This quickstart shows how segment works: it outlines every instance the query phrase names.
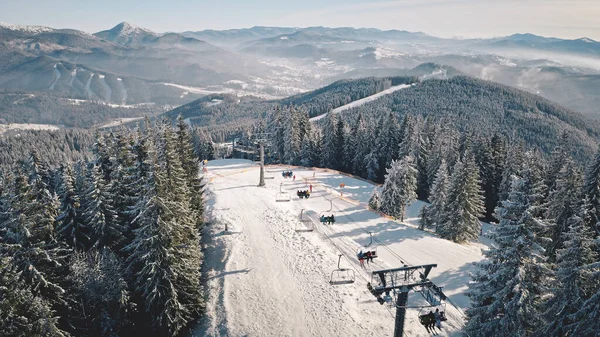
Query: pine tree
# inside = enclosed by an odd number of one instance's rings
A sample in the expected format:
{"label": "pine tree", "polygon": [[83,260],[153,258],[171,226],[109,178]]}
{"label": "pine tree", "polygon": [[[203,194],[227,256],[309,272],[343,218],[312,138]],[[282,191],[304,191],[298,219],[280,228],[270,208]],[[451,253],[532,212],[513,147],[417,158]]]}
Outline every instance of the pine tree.
{"label": "pine tree", "polygon": [[81,201],[75,190],[73,173],[71,169],[68,165],[64,170],[61,188],[60,189],[60,195],[62,202],[61,212],[57,219],[57,223],[56,230],[60,239],[64,241],[70,246],[79,250],[84,250],[90,247],[90,236],[89,228],[85,222],[81,213]]}
{"label": "pine tree", "polygon": [[434,227],[437,231],[437,226],[446,222],[448,220],[444,218],[444,213],[448,190],[449,180],[447,166],[445,160],[442,160],[437,173],[436,178],[432,186],[430,198],[431,202],[431,206],[426,206],[427,209],[423,211],[422,218],[424,221],[421,225],[421,229],[429,227]]}
{"label": "pine tree", "polygon": [[338,162],[337,158],[338,154],[343,152],[337,152],[336,145],[336,118],[333,113],[329,112],[324,119],[325,121],[323,128],[322,148],[321,165],[323,167],[331,168],[335,168],[338,166]]}
{"label": "pine tree", "polygon": [[590,165],[587,171],[584,183],[583,190],[584,197],[588,198],[589,204],[588,212],[589,216],[589,221],[585,224],[597,234],[595,235],[600,235],[600,146],[599,146],[595,157],[593,161]]}
{"label": "pine tree", "polygon": [[77,306],[74,314],[70,318],[73,322],[77,334],[90,334],[90,330],[100,336],[114,336],[121,335],[123,327],[133,324],[128,319],[129,294],[127,290],[127,285],[123,277],[123,269],[117,255],[105,248],[100,251],[94,250],[84,253],[76,253],[70,265],[70,272],[68,279],[72,286],[71,291]]}
{"label": "pine tree", "polygon": [[478,218],[481,216],[484,210],[483,198],[481,194],[478,168],[475,164],[471,156],[467,155],[467,158],[464,164],[461,160],[455,165],[450,184],[448,188],[448,193],[443,213],[440,217],[441,222],[437,224],[437,232],[444,238],[457,242],[465,242],[471,240],[477,239],[480,233],[481,225]]}
{"label": "pine tree", "polygon": [[578,202],[581,183],[581,176],[571,159],[566,159],[554,182],[554,188],[550,193],[548,200],[548,205],[546,217],[552,220],[553,224],[551,228],[551,236],[552,241],[547,249],[547,253],[551,261],[554,261],[556,250],[564,247],[561,238],[568,229],[568,221],[576,213],[580,206]]}
{"label": "pine tree", "polygon": [[200,230],[203,225],[203,210],[202,187],[203,189],[202,180],[200,176],[198,158],[194,152],[190,133],[187,125],[181,115],[178,118],[177,142],[176,146],[179,154],[179,158],[183,169],[189,190],[190,198],[190,205],[194,213],[193,215],[197,230]]}
{"label": "pine tree", "polygon": [[88,186],[86,190],[83,202],[83,215],[85,222],[90,228],[91,232],[90,237],[92,246],[100,249],[104,247],[108,247],[115,248],[120,246],[125,229],[118,221],[117,213],[113,207],[113,200],[105,181],[99,165],[93,165],[88,169],[87,182]]}
{"label": "pine tree", "polygon": [[542,335],[553,336],[575,336],[572,332],[574,315],[583,305],[584,301],[592,295],[590,291],[595,280],[591,271],[582,267],[597,261],[598,257],[592,248],[592,234],[584,224],[581,217],[574,215],[569,220],[569,230],[563,236],[564,248],[557,250],[556,261],[557,265],[555,286],[551,290],[552,298],[548,301],[546,310],[547,323],[542,330]]}
{"label": "pine tree", "polygon": [[5,258],[0,258],[0,301],[0,330],[3,336],[26,336],[37,337],[52,336],[60,337],[69,335],[60,329],[58,319],[52,309],[50,304],[43,298],[34,294],[30,288],[23,285],[18,279],[18,275],[9,268],[9,262]]}
{"label": "pine tree", "polygon": [[378,158],[375,152],[371,151],[365,158],[364,156],[364,166],[366,169],[366,179],[370,180],[371,181],[376,181],[378,172],[379,170],[379,163]]}
{"label": "pine tree", "polygon": [[477,264],[477,270],[473,276],[474,283],[469,284],[468,296],[470,297],[472,306],[467,312],[468,320],[465,330],[469,335],[486,336],[531,336],[544,324],[540,313],[541,297],[547,291],[544,287],[549,277],[549,271],[543,254],[544,250],[535,233],[540,231],[545,225],[542,221],[531,216],[529,212],[528,194],[531,188],[526,180],[514,176],[510,195],[496,210],[496,217],[500,220],[493,238],[498,245],[483,253],[487,259]]}
{"label": "pine tree", "polygon": [[382,188],[381,203],[381,211],[396,218],[400,218],[400,221],[404,221],[405,211],[408,204],[416,199],[416,170],[413,165],[412,158],[408,156],[399,161],[392,161],[391,167],[387,170],[387,174]]}
{"label": "pine tree", "polygon": [[297,114],[293,107],[290,106],[286,113],[284,115],[284,151],[283,162],[291,165],[295,164],[298,158],[300,146],[300,131],[299,133]]}
{"label": "pine tree", "polygon": [[381,205],[381,198],[378,191],[374,191],[372,195],[369,200],[369,208],[373,210],[377,211],[380,209]]}

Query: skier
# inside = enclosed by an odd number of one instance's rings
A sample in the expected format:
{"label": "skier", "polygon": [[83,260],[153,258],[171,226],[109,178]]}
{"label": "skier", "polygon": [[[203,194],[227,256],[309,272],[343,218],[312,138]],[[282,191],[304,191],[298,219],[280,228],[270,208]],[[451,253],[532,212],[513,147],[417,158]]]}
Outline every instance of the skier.
{"label": "skier", "polygon": [[431,310],[427,315],[428,319],[428,323],[426,327],[430,328],[428,330],[432,332],[430,333],[434,333],[435,331],[434,324],[435,326],[435,316],[433,312]]}
{"label": "skier", "polygon": [[357,254],[357,256],[361,267],[365,268],[364,263],[364,254],[362,250]]}
{"label": "skier", "polygon": [[295,175],[293,175],[293,181],[295,181]]}
{"label": "skier", "polygon": [[436,312],[434,313],[435,321],[435,327],[436,327],[441,330],[441,315],[438,308],[437,310],[436,308]]}
{"label": "skier", "polygon": [[310,191],[311,194],[312,192],[312,183],[309,187]]}

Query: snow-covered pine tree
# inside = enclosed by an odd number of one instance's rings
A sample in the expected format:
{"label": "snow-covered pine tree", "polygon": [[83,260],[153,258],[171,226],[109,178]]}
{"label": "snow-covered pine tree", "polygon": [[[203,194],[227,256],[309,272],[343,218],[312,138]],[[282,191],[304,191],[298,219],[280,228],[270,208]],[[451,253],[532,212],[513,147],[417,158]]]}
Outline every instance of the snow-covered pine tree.
{"label": "snow-covered pine tree", "polygon": [[104,247],[119,247],[125,231],[122,225],[118,223],[117,213],[113,206],[113,200],[109,189],[106,184],[100,165],[92,165],[87,169],[87,187],[82,202],[84,222],[91,228],[90,238],[92,246],[100,249]]}
{"label": "snow-covered pine tree", "polygon": [[547,173],[546,171],[545,183],[549,191],[552,191],[555,187],[555,183],[558,176],[565,163],[565,158],[571,158],[567,150],[569,141],[569,137],[566,131],[562,133],[561,138],[558,145],[554,148],[551,154]]}
{"label": "snow-covered pine tree", "polygon": [[598,256],[592,248],[592,234],[583,222],[581,216],[575,215],[568,220],[569,228],[562,238],[564,248],[558,249],[556,253],[556,266],[555,277],[556,281],[550,292],[551,296],[546,305],[547,309],[545,315],[547,322],[541,329],[541,335],[550,336],[577,336],[571,332],[574,327],[574,314],[582,307],[585,300],[591,297],[593,288],[594,280],[592,271],[582,267],[598,261]]}
{"label": "snow-covered pine tree", "polygon": [[387,170],[387,174],[382,188],[381,199],[381,211],[389,215],[404,221],[405,211],[408,204],[416,199],[416,170],[410,156],[407,156],[398,161],[392,161],[391,167]]}
{"label": "snow-covered pine tree", "polygon": [[446,201],[441,221],[437,226],[438,233],[444,238],[457,242],[464,242],[476,239],[479,237],[481,226],[479,219],[483,214],[484,208],[483,199],[480,187],[479,172],[477,167],[471,155],[467,153],[464,164],[461,160],[455,165],[451,178]]}
{"label": "snow-covered pine tree", "polygon": [[437,226],[446,222],[448,220],[444,218],[445,212],[444,213],[449,185],[449,179],[447,166],[445,160],[442,159],[437,172],[436,178],[432,186],[430,196],[431,203],[424,212],[425,212],[424,222],[421,226],[421,230],[428,227],[435,227],[437,232]]}
{"label": "snow-covered pine tree", "polygon": [[165,172],[166,189],[158,194],[163,197],[165,205],[171,213],[170,217],[163,214],[163,219],[171,230],[170,236],[172,245],[169,253],[173,258],[171,267],[177,277],[173,281],[179,300],[187,313],[186,319],[190,320],[196,317],[202,309],[203,303],[200,282],[201,277],[200,270],[202,263],[202,254],[200,244],[200,235],[195,222],[196,214],[191,205],[189,196],[190,192],[185,183],[185,174],[175,148],[176,140],[169,124],[166,120],[162,128],[157,149],[157,164],[161,171]]}
{"label": "snow-covered pine tree", "polygon": [[552,240],[547,248],[547,253],[551,261],[555,260],[556,250],[563,247],[562,236],[568,229],[568,221],[580,209],[580,201],[581,175],[570,158],[564,159],[563,157],[564,162],[554,181],[554,189],[549,193],[546,218],[552,220],[550,237]]}
{"label": "snow-covered pine tree", "polygon": [[60,329],[58,321],[59,319],[53,311],[50,304],[42,297],[34,294],[32,290],[28,287],[24,287],[17,274],[10,268],[8,259],[4,258],[0,258],[0,299],[0,330],[3,336],[46,336],[61,337],[69,335]]}
{"label": "snow-covered pine tree", "polygon": [[378,191],[374,191],[372,195],[369,200],[369,208],[373,210],[377,211],[380,209],[381,205],[381,198]]}
{"label": "snow-covered pine tree", "polygon": [[376,182],[380,183],[384,181],[384,177],[386,173],[386,168],[389,168],[393,159],[397,159],[398,152],[398,148],[400,141],[399,139],[398,124],[396,117],[394,113],[389,114],[381,117],[379,124],[379,133],[376,139],[378,159],[379,169]]}
{"label": "snow-covered pine tree", "polygon": [[583,187],[583,191],[584,197],[588,199],[589,208],[587,212],[589,215],[589,219],[586,223],[587,226],[595,232],[595,235],[600,236],[600,145],[593,161],[590,165],[587,170]]}
{"label": "snow-covered pine tree", "polygon": [[73,287],[69,290],[74,300],[78,304],[74,313],[70,315],[69,319],[77,334],[87,335],[90,331],[98,332],[98,336],[117,336],[123,333],[122,328],[133,323],[128,320],[129,294],[127,290],[127,285],[123,276],[123,268],[117,254],[106,248],[99,251],[95,250],[75,254],[70,265],[70,272],[68,276],[69,284]]}
{"label": "snow-covered pine tree", "polygon": [[299,152],[301,139],[300,136],[300,131],[298,127],[298,118],[297,113],[294,108],[291,106],[286,109],[283,115],[284,136],[284,150],[283,161],[284,163],[292,165],[297,163]]}
{"label": "snow-covered pine tree", "polygon": [[185,307],[180,301],[175,284],[176,272],[173,268],[173,258],[171,254],[174,244],[173,231],[167,219],[173,216],[173,210],[169,209],[167,201],[160,195],[165,189],[166,172],[160,172],[156,166],[149,177],[144,189],[143,197],[136,206],[135,230],[134,231],[135,237],[132,243],[124,248],[131,255],[127,258],[128,272],[133,276],[134,282],[132,286],[136,295],[141,297],[143,301],[143,310],[148,314],[154,332],[162,332],[166,335],[174,337],[188,321],[189,313]]}
{"label": "snow-covered pine tree", "polygon": [[334,152],[334,156],[333,162],[334,166],[329,168],[337,170],[345,171],[349,170],[349,164],[347,160],[346,161],[348,155],[345,151],[345,145],[347,141],[347,128],[345,123],[342,118],[337,118],[335,128],[333,148]]}
{"label": "snow-covered pine tree", "polygon": [[467,310],[468,322],[464,330],[469,334],[475,336],[532,336],[544,323],[541,313],[541,296],[546,293],[545,284],[547,283],[550,271],[547,267],[543,248],[535,233],[542,231],[545,223],[531,216],[529,212],[528,194],[531,188],[526,180],[514,176],[509,197],[496,210],[496,216],[499,220],[496,232],[492,237],[497,244],[484,253],[487,259],[477,263],[477,269],[473,276],[474,282],[469,284],[468,295],[471,301],[471,309]]}
{"label": "snow-covered pine tree", "polygon": [[377,155],[373,149],[372,151],[367,154],[364,158],[364,167],[366,168],[365,177],[367,179],[371,181],[376,181],[378,172],[379,170],[379,163]]}
{"label": "snow-covered pine tree", "polygon": [[302,141],[300,153],[300,165],[307,167],[311,167],[314,166],[312,160],[313,156],[312,151],[313,150],[311,142],[310,137],[307,135]]}
{"label": "snow-covered pine tree", "polygon": [[518,174],[522,170],[523,156],[524,151],[523,149],[523,145],[513,140],[508,146],[507,155],[505,159],[504,169],[498,193],[498,200],[502,201],[507,199],[511,188],[511,177]]}
{"label": "snow-covered pine tree", "polygon": [[338,154],[336,151],[336,128],[337,120],[335,114],[330,112],[324,117],[325,121],[322,132],[323,132],[322,143],[322,149],[321,166],[324,167],[333,168],[337,167],[337,158]]}
{"label": "snow-covered pine tree", "polygon": [[185,122],[181,114],[178,118],[177,141],[176,145],[183,170],[184,170],[187,183],[190,195],[190,205],[194,213],[194,221],[198,230],[200,230],[203,225],[203,219],[202,178],[200,177],[198,157],[194,151],[191,136],[188,125]]}
{"label": "snow-covered pine tree", "polygon": [[75,249],[80,250],[84,250],[90,247],[90,233],[89,228],[84,221],[81,211],[81,201],[80,197],[75,190],[73,173],[70,166],[64,167],[62,182],[59,190],[61,201],[61,211],[57,219],[56,230],[59,239],[62,240]]}
{"label": "snow-covered pine tree", "polygon": [[[117,222],[123,227],[124,233],[128,238],[130,235],[130,224],[133,219],[129,213],[129,208],[136,204],[137,196],[136,177],[134,163],[134,155],[132,151],[133,139],[127,130],[122,126],[116,135],[113,143],[114,147],[111,151],[113,154],[111,157],[111,174],[110,179],[111,183],[106,187],[110,189],[109,193],[112,197],[112,204],[117,214]],[[117,249],[121,249],[120,245]]]}

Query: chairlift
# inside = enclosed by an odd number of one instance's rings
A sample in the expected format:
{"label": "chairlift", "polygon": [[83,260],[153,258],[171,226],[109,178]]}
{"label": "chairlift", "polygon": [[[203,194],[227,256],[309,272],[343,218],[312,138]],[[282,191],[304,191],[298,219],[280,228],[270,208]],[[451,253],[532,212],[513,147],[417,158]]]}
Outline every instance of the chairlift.
{"label": "chairlift", "polygon": [[379,248],[375,245],[371,245],[373,244],[373,237],[372,232],[368,232],[370,236],[370,242],[367,244],[362,246],[365,248],[369,248],[363,251],[365,254],[370,253],[370,257],[371,259],[376,258],[378,257],[377,248]]}
{"label": "chairlift", "polygon": [[298,232],[312,232],[314,229],[314,225],[312,221],[309,217],[305,215],[304,210],[305,209],[302,209],[299,218],[299,222],[296,223],[295,227],[295,231]]}
{"label": "chairlift", "polygon": [[291,197],[289,192],[286,192],[282,190],[282,184],[284,183],[281,183],[280,186],[280,190],[276,195],[276,202],[287,202],[291,201]]}
{"label": "chairlift", "polygon": [[355,282],[355,273],[353,269],[345,268],[340,268],[341,256],[342,258],[343,254],[338,254],[338,260],[337,269],[331,272],[330,285],[337,285],[350,284]]}
{"label": "chairlift", "polygon": [[435,313],[435,310],[439,310],[440,321],[447,321],[447,318],[445,314],[446,308],[446,303],[443,303],[443,302],[436,306],[428,305],[430,306],[422,306],[419,311],[418,318],[419,316],[419,322],[424,326],[435,323],[435,319],[432,321],[430,316],[428,316],[429,313],[427,309],[429,308],[429,311]]}

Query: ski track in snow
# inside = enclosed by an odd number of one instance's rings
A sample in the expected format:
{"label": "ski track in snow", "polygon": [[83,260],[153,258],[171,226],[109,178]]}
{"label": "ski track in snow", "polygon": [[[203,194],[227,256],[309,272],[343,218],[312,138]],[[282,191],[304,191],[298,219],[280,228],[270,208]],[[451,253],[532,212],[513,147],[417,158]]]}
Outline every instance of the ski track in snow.
{"label": "ski track in snow", "polygon": [[105,99],[106,102],[111,102],[112,91],[110,87],[106,82],[105,77],[105,75],[99,75],[100,80],[106,94]]}
{"label": "ski track in snow", "polygon": [[69,86],[73,87],[73,82],[76,77],[77,73],[77,68],[73,68],[75,69],[71,72],[71,76],[68,83]]}
{"label": "ski track in snow", "polygon": [[[331,110],[332,113],[337,113],[353,108],[360,106],[364,104],[375,100],[385,95],[387,95],[399,90],[411,87],[413,85],[407,84],[401,84],[403,85],[394,86],[373,95],[354,101],[340,107]],[[328,114],[326,113],[314,117],[309,120],[312,121],[316,121],[322,119]]]}
{"label": "ski track in snow", "polygon": [[[472,267],[471,263],[483,259],[481,251],[489,242],[458,245],[417,229],[418,214],[423,202],[415,202],[407,211],[407,224],[399,224],[364,208],[376,185],[332,171],[313,171],[302,168],[292,168],[296,177],[296,182],[281,177],[282,167],[267,167],[266,174],[275,178],[266,180],[267,187],[257,188],[258,168],[253,162],[242,160],[217,160],[209,163],[207,195],[207,215],[209,219],[205,268],[209,291],[207,302],[207,315],[194,331],[193,336],[387,336],[393,333],[395,309],[379,305],[366,288],[372,270],[399,267],[404,263],[415,264],[438,263],[429,276],[432,281],[442,287],[451,300],[464,309],[469,303],[464,293]],[[376,238],[386,245],[377,247],[379,258],[364,271],[354,257],[361,246],[370,243],[367,231],[371,231]],[[355,284],[332,286],[328,283],[330,275],[336,266],[339,252],[344,255],[340,266],[357,270]],[[459,312],[448,304],[446,310],[448,318],[440,335],[445,336],[459,335],[462,319]],[[408,309],[404,333],[408,336],[430,336],[418,321],[418,309]],[[294,231],[302,208],[315,225],[315,232],[303,233]],[[292,194],[292,201],[284,203],[274,202],[282,181],[282,189]],[[336,215],[336,225],[324,226],[317,221],[321,213]],[[308,188],[307,183],[313,184],[313,193],[309,199],[298,200],[295,191]],[[425,302],[419,294],[411,292],[408,305],[421,305]],[[346,184],[343,190],[338,187],[340,183]],[[226,223],[229,231],[223,231]]]}
{"label": "ski track in snow", "polygon": [[52,83],[49,88],[49,90],[53,90],[55,85],[61,77],[61,73],[60,72],[57,68],[57,64],[55,64],[53,68],[54,69],[55,77]]}
{"label": "ski track in snow", "polygon": [[121,93],[122,98],[121,105],[126,105],[127,97],[127,91],[123,82],[121,78],[117,78],[117,82],[118,82],[121,89]]}
{"label": "ski track in snow", "polygon": [[93,99],[93,98],[95,95],[92,91],[90,86],[94,73],[91,73],[86,83],[86,86],[85,86],[88,97],[88,99]]}

